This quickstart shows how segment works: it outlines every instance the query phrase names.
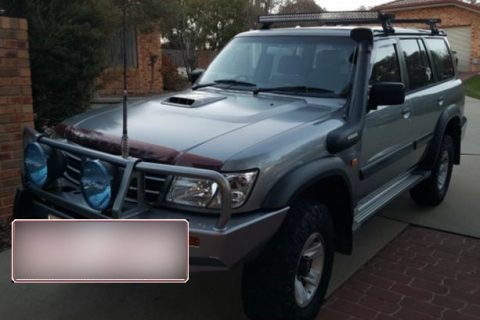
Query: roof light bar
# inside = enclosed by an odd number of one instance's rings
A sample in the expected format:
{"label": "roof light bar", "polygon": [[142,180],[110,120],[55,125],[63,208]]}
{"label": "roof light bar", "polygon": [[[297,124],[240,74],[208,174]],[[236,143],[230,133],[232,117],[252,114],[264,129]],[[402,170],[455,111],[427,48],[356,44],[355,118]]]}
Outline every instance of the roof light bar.
{"label": "roof light bar", "polygon": [[310,13],[288,14],[265,15],[258,17],[258,22],[262,24],[262,29],[269,29],[272,23],[305,22],[316,22],[322,25],[369,24],[376,24],[380,22],[384,25],[384,29],[390,29],[386,22],[394,18],[394,15],[373,11],[344,11],[342,12],[332,12]]}
{"label": "roof light bar", "polygon": [[347,11],[345,12],[332,12],[310,13],[288,14],[262,15],[258,17],[258,22],[263,24],[268,23],[275,23],[298,22],[321,22],[325,23],[329,22],[344,21],[361,22],[365,20],[370,20],[374,19],[377,21],[379,17],[379,12],[371,11]]}
{"label": "roof light bar", "polygon": [[380,12],[378,11],[345,11],[341,12],[331,12],[309,13],[287,14],[263,15],[258,17],[258,23],[262,24],[262,29],[269,29],[273,23],[289,23],[312,22],[316,22],[321,25],[344,25],[367,24],[381,24],[386,33],[394,33],[393,23],[423,23],[429,25],[433,34],[440,34],[437,25],[442,20],[438,19],[400,19],[396,20],[394,14]]}

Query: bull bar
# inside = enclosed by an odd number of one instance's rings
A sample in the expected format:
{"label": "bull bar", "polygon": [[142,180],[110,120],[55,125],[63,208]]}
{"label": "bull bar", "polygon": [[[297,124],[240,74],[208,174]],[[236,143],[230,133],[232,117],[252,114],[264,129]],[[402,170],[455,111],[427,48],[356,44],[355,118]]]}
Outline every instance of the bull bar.
{"label": "bull bar", "polygon": [[[124,168],[116,195],[114,197],[112,209],[112,218],[122,219],[137,215],[149,209],[144,193],[145,173],[161,174],[211,180],[218,184],[219,189],[221,196],[221,202],[220,213],[215,225],[216,231],[220,231],[225,230],[227,225],[230,220],[232,211],[231,206],[231,188],[227,178],[217,171],[197,168],[146,162],[138,158],[132,157],[125,158],[115,155],[91,149],[75,144],[68,143],[67,140],[51,138],[38,132],[31,128],[24,128],[24,136],[29,136],[33,142],[37,142],[48,146],[54,149],[75,153],[89,158],[98,159]],[[125,210],[124,205],[129,186],[133,178],[137,178],[137,206],[132,209]],[[77,204],[68,203],[69,205],[80,211],[86,212],[90,217],[104,217],[101,212],[90,208],[88,209]],[[56,201],[62,201],[62,199],[50,194],[42,189],[31,186],[31,189],[38,194]]]}

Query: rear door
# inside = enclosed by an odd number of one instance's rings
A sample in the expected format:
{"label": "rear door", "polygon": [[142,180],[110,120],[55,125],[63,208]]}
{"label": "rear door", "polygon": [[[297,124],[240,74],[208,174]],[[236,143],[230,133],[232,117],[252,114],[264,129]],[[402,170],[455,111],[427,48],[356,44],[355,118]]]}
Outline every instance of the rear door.
{"label": "rear door", "polygon": [[399,42],[400,51],[402,54],[402,63],[407,76],[405,80],[406,88],[406,103],[410,106],[411,112],[410,122],[411,122],[408,138],[412,143],[413,149],[407,160],[409,168],[415,166],[420,160],[428,143],[433,138],[433,132],[438,114],[439,109],[437,105],[439,97],[438,91],[435,87],[436,83],[436,77],[426,48],[422,39],[418,38],[402,38]]}
{"label": "rear door", "polygon": [[444,37],[430,37],[421,39],[401,39],[400,43],[408,76],[408,92],[405,100],[410,104],[412,110],[411,121],[411,133],[414,144],[414,150],[409,159],[410,165],[413,166],[419,162],[424,154],[428,145],[433,138],[434,131],[441,113],[444,111],[447,106],[456,104],[459,100],[458,93],[462,91],[459,89],[460,81],[456,79],[453,58]]}
{"label": "rear door", "polygon": [[[380,106],[375,110],[369,111],[366,117],[364,129],[362,136],[362,150],[360,160],[360,171],[359,194],[360,198],[383,185],[408,170],[408,156],[411,151],[410,130],[410,120],[411,110],[408,102],[402,105],[390,105]],[[395,39],[376,41],[372,59],[372,72],[370,84],[381,82],[403,82],[398,54],[399,52],[397,43]]]}

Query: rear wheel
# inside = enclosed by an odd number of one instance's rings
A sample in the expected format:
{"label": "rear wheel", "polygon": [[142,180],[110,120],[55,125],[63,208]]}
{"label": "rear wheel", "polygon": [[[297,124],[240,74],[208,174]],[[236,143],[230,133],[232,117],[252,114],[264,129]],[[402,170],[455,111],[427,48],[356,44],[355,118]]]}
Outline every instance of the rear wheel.
{"label": "rear wheel", "polygon": [[413,200],[422,205],[435,206],[439,205],[444,199],[447,193],[452,175],[454,155],[454,143],[452,137],[446,134],[443,139],[438,158],[434,164],[431,176],[411,190],[410,194]]}
{"label": "rear wheel", "polygon": [[325,206],[313,201],[302,200],[293,204],[282,226],[261,255],[254,261],[247,264],[244,268],[242,283],[242,294],[246,314],[252,319],[315,319],[318,313],[327,290],[331,274],[334,254],[333,227],[328,210]]}

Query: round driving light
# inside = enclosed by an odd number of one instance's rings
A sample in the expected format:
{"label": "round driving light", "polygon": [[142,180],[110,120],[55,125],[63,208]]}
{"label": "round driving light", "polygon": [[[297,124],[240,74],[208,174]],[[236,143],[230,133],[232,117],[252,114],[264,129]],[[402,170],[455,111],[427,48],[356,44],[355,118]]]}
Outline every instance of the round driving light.
{"label": "round driving light", "polygon": [[28,180],[35,185],[39,187],[43,187],[47,181],[48,176],[48,172],[47,157],[45,151],[40,144],[36,143],[31,143],[26,146],[24,153],[24,163],[25,173]]}
{"label": "round driving light", "polygon": [[88,160],[83,167],[80,181],[82,192],[86,201],[93,209],[100,210],[106,209],[110,203],[112,195],[112,188],[111,184],[112,178],[107,169],[99,160]]}

